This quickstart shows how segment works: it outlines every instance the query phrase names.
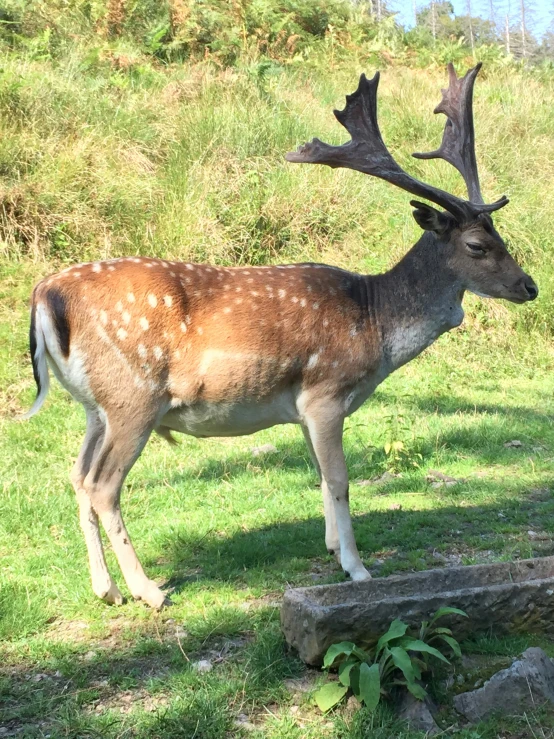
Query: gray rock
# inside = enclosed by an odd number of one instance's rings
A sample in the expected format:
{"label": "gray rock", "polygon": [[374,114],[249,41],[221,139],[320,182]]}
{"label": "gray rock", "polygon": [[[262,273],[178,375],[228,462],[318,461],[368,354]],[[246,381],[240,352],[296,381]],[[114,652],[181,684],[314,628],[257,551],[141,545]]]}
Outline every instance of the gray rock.
{"label": "gray rock", "polygon": [[398,716],[401,720],[406,721],[411,729],[419,731],[425,731],[427,736],[434,736],[441,731],[434,720],[432,712],[435,708],[429,699],[423,700],[419,700],[406,690],[399,707]]}
{"label": "gray rock", "polygon": [[546,702],[554,703],[554,663],[541,648],[530,648],[525,651],[520,659],[516,661],[508,668],[497,673],[479,689],[459,695],[454,698],[454,707],[470,722],[475,723],[497,713],[508,715],[519,715],[526,711],[535,709]]}
{"label": "gray rock", "polygon": [[281,624],[287,642],[297,650],[307,664],[319,665],[330,644],[342,641],[352,641],[361,645],[374,643],[388,628],[393,619],[399,618],[412,626],[417,626],[442,606],[451,606],[464,610],[470,617],[450,616],[444,619],[444,623],[454,627],[457,639],[492,629],[494,633],[535,632],[554,634],[553,610],[554,606],[554,556],[529,560],[443,568],[357,582],[350,582],[285,590],[281,613]]}

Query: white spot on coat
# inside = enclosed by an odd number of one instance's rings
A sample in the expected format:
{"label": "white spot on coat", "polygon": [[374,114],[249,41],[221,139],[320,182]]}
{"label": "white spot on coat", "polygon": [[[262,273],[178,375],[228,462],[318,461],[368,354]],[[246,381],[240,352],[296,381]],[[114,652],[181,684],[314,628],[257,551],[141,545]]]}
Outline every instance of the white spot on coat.
{"label": "white spot on coat", "polygon": [[141,317],[139,322],[141,327],[144,331],[148,330],[149,326],[149,323],[146,317]]}
{"label": "white spot on coat", "polygon": [[141,343],[139,343],[137,349],[138,355],[142,358],[146,358],[147,354],[147,350],[145,346]]}
{"label": "white spot on coat", "polygon": [[134,303],[135,301],[135,297],[133,293],[131,292],[127,294],[127,299],[129,303]]}
{"label": "white spot on coat", "polygon": [[171,307],[173,303],[173,299],[172,296],[168,295],[165,295],[164,298],[164,302],[167,307]]}
{"label": "white spot on coat", "polygon": [[310,356],[307,363],[307,369],[313,369],[317,364],[319,360],[319,353],[315,353],[311,355]]}
{"label": "white spot on coat", "polygon": [[127,338],[128,334],[126,330],[122,328],[119,328],[117,331],[117,337],[121,340],[125,340],[123,339]]}
{"label": "white spot on coat", "polygon": [[155,358],[159,360],[163,356],[163,352],[161,348],[159,346],[155,346],[153,350],[153,351]]}
{"label": "white spot on coat", "polygon": [[156,307],[158,302],[156,297],[154,294],[150,293],[148,296],[148,302],[152,308],[155,308]]}

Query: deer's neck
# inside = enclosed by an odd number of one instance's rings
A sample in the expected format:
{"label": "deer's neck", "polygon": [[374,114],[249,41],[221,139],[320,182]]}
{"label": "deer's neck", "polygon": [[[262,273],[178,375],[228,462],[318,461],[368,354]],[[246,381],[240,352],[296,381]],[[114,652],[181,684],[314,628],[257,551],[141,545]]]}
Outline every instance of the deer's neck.
{"label": "deer's neck", "polygon": [[374,289],[378,294],[374,319],[380,329],[385,366],[390,373],[417,356],[443,333],[459,325],[465,316],[462,307],[463,288],[460,281],[448,265],[445,252],[447,247],[439,242],[433,233],[425,233],[403,259],[390,271],[377,277],[367,279],[374,282]]}

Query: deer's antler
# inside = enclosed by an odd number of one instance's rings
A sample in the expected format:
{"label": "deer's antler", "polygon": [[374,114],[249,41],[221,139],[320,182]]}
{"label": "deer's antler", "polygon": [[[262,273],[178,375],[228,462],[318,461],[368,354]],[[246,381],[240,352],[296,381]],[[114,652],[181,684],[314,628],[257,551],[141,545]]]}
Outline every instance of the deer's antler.
{"label": "deer's antler", "polygon": [[[443,100],[435,107],[434,114],[443,113],[447,117],[441,145],[437,150],[427,153],[414,153],[413,156],[420,159],[442,158],[458,169],[465,181],[470,201],[476,204],[484,204],[481,193],[476,158],[472,100],[475,80],[482,66],[481,62],[467,72],[464,77],[458,78],[452,63],[448,63],[449,87],[442,90]],[[504,196],[495,205],[501,207],[509,202]]]}
{"label": "deer's antler", "polygon": [[[369,81],[362,73],[356,92],[346,96],[346,105],[343,111],[334,111],[335,116],[351,135],[351,141],[339,146],[333,146],[325,143],[316,138],[300,147],[297,151],[285,155],[289,162],[325,164],[331,167],[343,167],[352,169],[381,178],[417,196],[422,197],[442,207],[454,215],[460,222],[474,218],[480,214],[492,212],[504,206],[508,201],[504,198],[492,204],[484,204],[482,200],[472,202],[461,199],[447,192],[413,178],[398,165],[383,142],[377,120],[377,91],[379,80],[379,72]],[[446,157],[441,150],[429,154],[419,155],[426,159],[439,155]],[[449,134],[448,143],[453,138]],[[451,162],[459,168],[457,163]],[[471,106],[469,112],[471,117]]]}

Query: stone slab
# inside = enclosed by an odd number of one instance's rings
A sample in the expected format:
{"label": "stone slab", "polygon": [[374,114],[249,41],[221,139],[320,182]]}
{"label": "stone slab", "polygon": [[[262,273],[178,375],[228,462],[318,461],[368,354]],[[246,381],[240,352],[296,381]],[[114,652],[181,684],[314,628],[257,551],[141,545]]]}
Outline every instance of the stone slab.
{"label": "stone slab", "polygon": [[368,646],[386,631],[391,621],[398,617],[414,627],[444,605],[463,609],[469,617],[449,616],[443,622],[453,627],[457,638],[462,638],[487,630],[500,634],[522,631],[554,634],[554,556],[521,561],[437,569],[368,580],[285,590],[281,614],[281,624],[287,642],[296,649],[304,663],[320,665],[330,644],[345,640]]}
{"label": "stone slab", "polygon": [[554,704],[554,662],[541,648],[529,648],[509,668],[499,671],[479,689],[454,696],[454,707],[473,724],[497,714],[507,716],[521,715],[527,711],[533,711],[547,703]]}

